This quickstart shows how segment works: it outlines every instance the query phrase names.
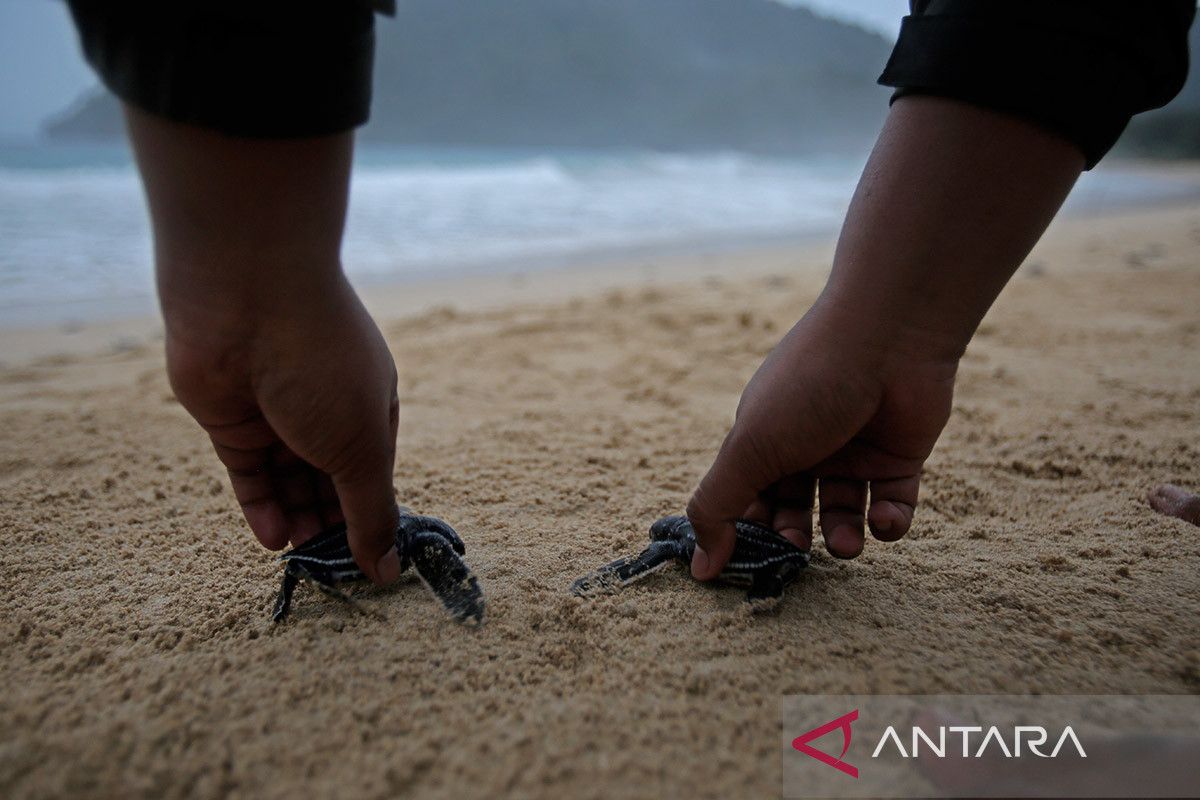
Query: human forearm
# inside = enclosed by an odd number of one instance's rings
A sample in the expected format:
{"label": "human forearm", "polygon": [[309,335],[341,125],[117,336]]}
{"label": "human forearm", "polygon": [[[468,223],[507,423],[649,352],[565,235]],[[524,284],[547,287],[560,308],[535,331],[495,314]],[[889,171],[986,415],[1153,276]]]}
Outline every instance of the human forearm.
{"label": "human forearm", "polygon": [[312,319],[339,299],[351,294],[342,274],[339,255],[353,141],[349,134],[296,140],[260,140],[232,139],[213,132],[164,120],[128,107],[130,133],[146,188],[155,234],[156,268],[160,300],[169,333],[185,336],[193,344],[222,347],[229,341],[240,341],[264,327],[277,329],[291,317]]}
{"label": "human forearm", "polygon": [[1070,142],[1021,119],[942,98],[909,95],[895,102],[855,193],[838,244],[831,276],[820,303],[852,315],[861,335],[891,347],[907,347],[938,359],[957,359],[992,302],[1051,221],[1084,166],[1083,154]]}

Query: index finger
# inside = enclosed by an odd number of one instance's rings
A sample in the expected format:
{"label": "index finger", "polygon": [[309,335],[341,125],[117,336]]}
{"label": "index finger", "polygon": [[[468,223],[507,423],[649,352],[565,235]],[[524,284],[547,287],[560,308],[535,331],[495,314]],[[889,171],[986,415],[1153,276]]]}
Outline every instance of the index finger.
{"label": "index finger", "polygon": [[691,497],[686,512],[695,532],[697,543],[691,565],[692,574],[698,580],[709,580],[718,576],[732,554],[736,536],[734,522],[758,497],[759,488],[754,481],[755,477],[739,466],[738,447],[731,434],[724,442],[714,462]]}
{"label": "index finger", "polygon": [[330,475],[346,524],[348,542],[356,562],[369,579],[378,584],[391,583],[400,576],[401,560],[397,549],[396,534],[399,522],[399,513],[393,481],[395,444],[398,427],[399,405],[393,369],[391,396],[388,403],[386,436],[368,429],[353,440],[355,446],[347,448],[353,455],[352,460],[331,471]]}
{"label": "index finger", "polygon": [[375,583],[390,583],[399,577],[401,563],[396,547],[396,532],[399,521],[399,511],[391,481],[391,469],[370,469],[364,474],[335,474],[331,476],[346,523],[348,542],[357,563],[364,573]]}

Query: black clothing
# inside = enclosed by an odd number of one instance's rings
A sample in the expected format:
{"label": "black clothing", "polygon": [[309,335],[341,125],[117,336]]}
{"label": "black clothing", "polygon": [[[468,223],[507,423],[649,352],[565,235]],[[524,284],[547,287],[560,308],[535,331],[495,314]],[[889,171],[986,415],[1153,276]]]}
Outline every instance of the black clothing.
{"label": "black clothing", "polygon": [[316,136],[349,130],[368,121],[374,50],[374,7],[386,8],[388,0],[324,0],[304,3],[266,0],[69,0],[85,56],[105,85],[126,103],[170,119],[238,136],[277,138]]}
{"label": "black clothing", "polygon": [[898,89],[893,98],[909,94],[934,94],[1025,117],[1066,137],[1084,152],[1089,170],[1112,147],[1134,114],[1166,104],[1183,86],[1188,70],[1187,33],[1196,11],[1196,0],[1158,0],[1136,3],[1107,0],[1050,0],[1046,2],[1017,2],[994,0],[911,0],[911,15],[903,19],[899,40],[878,82]]}

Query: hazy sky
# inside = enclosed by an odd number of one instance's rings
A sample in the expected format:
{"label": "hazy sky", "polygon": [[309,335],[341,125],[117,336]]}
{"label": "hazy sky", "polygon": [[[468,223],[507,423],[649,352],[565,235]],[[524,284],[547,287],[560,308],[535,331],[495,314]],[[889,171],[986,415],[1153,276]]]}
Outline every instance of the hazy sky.
{"label": "hazy sky", "polygon": [[850,21],[881,33],[892,40],[898,34],[901,18],[909,13],[909,0],[779,0],[790,5],[802,5],[807,6],[823,16]]}
{"label": "hazy sky", "polygon": [[[44,119],[64,108],[95,84],[95,79],[80,57],[77,41],[65,4],[57,0],[0,0],[0,139],[27,139],[33,137]],[[808,5],[823,15],[849,20],[891,36],[898,30],[899,20],[907,11],[907,0],[781,0],[796,5]]]}
{"label": "hazy sky", "polygon": [[65,4],[54,0],[0,0],[0,138],[32,137],[43,119],[61,109],[96,82],[79,54],[77,41]]}

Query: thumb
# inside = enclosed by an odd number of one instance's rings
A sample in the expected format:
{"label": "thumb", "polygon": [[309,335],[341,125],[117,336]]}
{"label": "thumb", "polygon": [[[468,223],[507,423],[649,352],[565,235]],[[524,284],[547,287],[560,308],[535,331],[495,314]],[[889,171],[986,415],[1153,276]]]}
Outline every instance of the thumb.
{"label": "thumb", "polygon": [[396,580],[400,576],[401,564],[396,547],[396,535],[399,517],[388,459],[375,457],[362,466],[339,471],[331,476],[346,523],[349,546],[360,569],[375,583],[385,584]]}
{"label": "thumb", "polygon": [[734,522],[757,499],[759,489],[750,475],[738,465],[745,462],[740,453],[741,447],[732,431],[723,444],[714,462],[693,494],[685,510],[695,532],[697,543],[691,566],[693,576],[700,580],[710,580],[718,576],[732,554],[736,537]]}

